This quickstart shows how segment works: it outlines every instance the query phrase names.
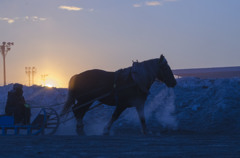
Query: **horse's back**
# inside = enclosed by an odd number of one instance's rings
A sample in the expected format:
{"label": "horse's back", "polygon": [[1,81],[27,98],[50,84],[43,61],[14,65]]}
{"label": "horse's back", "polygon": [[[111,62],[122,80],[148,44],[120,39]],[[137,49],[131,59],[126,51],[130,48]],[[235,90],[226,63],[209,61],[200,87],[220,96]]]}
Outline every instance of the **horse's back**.
{"label": "horse's back", "polygon": [[99,92],[102,88],[103,91],[100,91],[103,93],[106,91],[110,90],[113,86],[114,82],[114,72],[109,72],[102,70],[96,69],[92,69],[94,70],[89,70],[73,76],[70,80],[69,85],[69,91],[71,91],[75,94],[77,95],[79,94],[83,95],[86,94],[99,90]]}

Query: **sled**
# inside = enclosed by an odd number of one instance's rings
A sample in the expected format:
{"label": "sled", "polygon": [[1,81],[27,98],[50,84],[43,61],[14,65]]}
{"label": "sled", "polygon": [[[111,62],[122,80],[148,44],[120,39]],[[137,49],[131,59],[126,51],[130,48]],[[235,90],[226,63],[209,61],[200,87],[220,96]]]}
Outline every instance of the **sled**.
{"label": "sled", "polygon": [[59,116],[57,112],[54,109],[50,108],[41,108],[40,112],[38,114],[31,124],[27,125],[20,125],[14,124],[14,116],[0,115],[0,129],[2,133],[1,133],[3,136],[8,135],[51,135],[55,134],[56,131],[59,126]]}

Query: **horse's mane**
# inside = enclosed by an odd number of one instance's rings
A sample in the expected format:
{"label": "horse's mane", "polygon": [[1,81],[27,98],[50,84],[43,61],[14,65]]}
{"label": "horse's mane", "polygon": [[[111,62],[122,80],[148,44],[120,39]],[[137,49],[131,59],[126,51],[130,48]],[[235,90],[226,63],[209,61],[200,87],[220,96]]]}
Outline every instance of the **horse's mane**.
{"label": "horse's mane", "polygon": [[147,92],[151,85],[154,81],[157,76],[157,74],[159,70],[159,59],[153,59],[149,60],[141,62],[133,62],[131,73],[131,75],[133,79],[141,89],[142,91]]}
{"label": "horse's mane", "polygon": [[127,76],[131,76],[133,80],[138,86],[142,91],[147,93],[151,85],[154,81],[157,76],[157,74],[159,71],[160,63],[159,59],[152,59],[150,60],[149,60],[141,62],[133,62],[132,66],[116,71],[116,76],[124,80],[125,80],[129,77]]}

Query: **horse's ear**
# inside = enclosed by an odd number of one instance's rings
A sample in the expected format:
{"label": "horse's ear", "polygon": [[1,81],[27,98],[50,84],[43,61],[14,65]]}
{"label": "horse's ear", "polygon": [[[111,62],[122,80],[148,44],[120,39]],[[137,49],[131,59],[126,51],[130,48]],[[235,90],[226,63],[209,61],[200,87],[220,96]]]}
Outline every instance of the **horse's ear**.
{"label": "horse's ear", "polygon": [[164,63],[167,62],[164,56],[162,54],[160,57],[160,63]]}
{"label": "horse's ear", "polygon": [[164,60],[164,56],[161,54],[160,58],[160,62],[162,62]]}
{"label": "horse's ear", "polygon": [[135,60],[137,61],[132,60],[132,63],[138,63],[138,60]]}

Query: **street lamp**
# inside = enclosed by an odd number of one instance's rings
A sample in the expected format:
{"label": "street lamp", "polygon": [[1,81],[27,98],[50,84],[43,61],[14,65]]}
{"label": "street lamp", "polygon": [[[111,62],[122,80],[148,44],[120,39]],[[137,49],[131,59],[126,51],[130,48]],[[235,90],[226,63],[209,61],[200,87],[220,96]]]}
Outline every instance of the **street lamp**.
{"label": "street lamp", "polygon": [[14,45],[14,43],[12,42],[2,42],[2,45],[0,45],[0,51],[3,57],[3,70],[4,76],[3,74],[4,78],[4,87],[6,84],[6,68],[5,59],[8,52],[9,51],[10,51],[12,45]]}

